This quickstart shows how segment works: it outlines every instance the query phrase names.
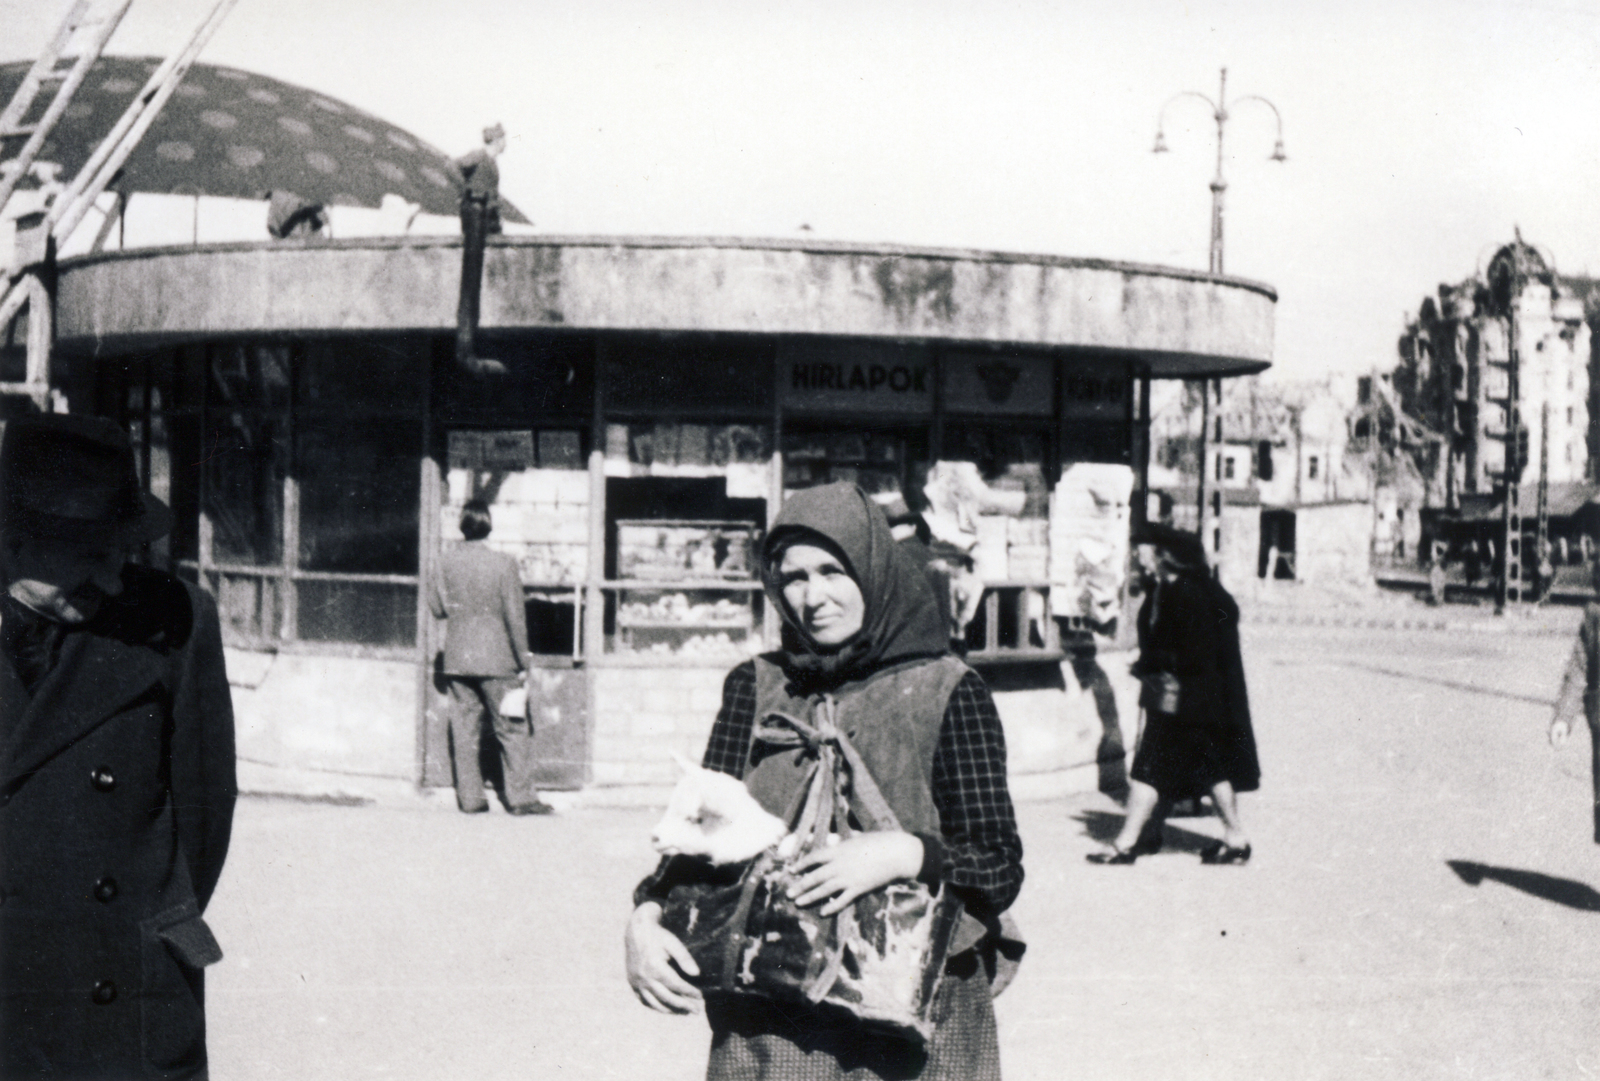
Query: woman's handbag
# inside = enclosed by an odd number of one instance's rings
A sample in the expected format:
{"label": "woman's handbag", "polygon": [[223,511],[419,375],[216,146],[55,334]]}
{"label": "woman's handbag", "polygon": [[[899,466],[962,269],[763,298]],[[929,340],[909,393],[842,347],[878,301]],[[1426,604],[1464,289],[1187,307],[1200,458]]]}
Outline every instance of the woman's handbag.
{"label": "woman's handbag", "polygon": [[[899,830],[899,823],[861,758],[836,723],[837,703],[826,697],[817,707],[814,727],[786,714],[768,714],[757,738],[772,744],[806,747],[814,756],[788,820],[794,832],[744,866],[738,880],[675,886],[664,905],[660,924],[683,940],[701,971],[696,983],[707,990],[843,1009],[873,1027],[926,1042],[933,1030],[931,1009],[963,908],[949,890],[932,891],[920,882],[895,882],[864,895],[834,916],[820,916],[817,906],[801,909],[788,896],[794,862],[827,843],[832,832],[842,840],[852,836],[851,809],[865,830]],[[796,851],[779,854],[797,841]]]}
{"label": "woman's handbag", "polygon": [[1172,715],[1178,712],[1180,700],[1180,683],[1177,677],[1169,672],[1150,672],[1141,676],[1141,690],[1139,704],[1148,712]]}

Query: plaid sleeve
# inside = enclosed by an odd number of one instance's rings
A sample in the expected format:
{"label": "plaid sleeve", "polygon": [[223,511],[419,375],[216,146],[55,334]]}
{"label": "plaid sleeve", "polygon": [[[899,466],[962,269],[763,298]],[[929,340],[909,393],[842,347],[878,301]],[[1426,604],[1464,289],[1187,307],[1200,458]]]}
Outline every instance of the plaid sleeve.
{"label": "plaid sleeve", "polygon": [[752,731],[755,721],[757,687],[754,662],[746,662],[733,669],[725,679],[722,702],[701,763],[704,768],[725,773],[741,780],[747,770]]}
{"label": "plaid sleeve", "polygon": [[[712,728],[702,763],[703,767],[742,779],[747,766],[751,734],[755,722],[756,684],[754,662],[746,662],[733,669],[725,679],[722,703]],[[634,892],[634,907],[646,901],[664,898],[672,886],[686,880],[685,875],[691,868],[691,862],[665,856],[653,872],[638,884]]]}
{"label": "plaid sleeve", "polygon": [[1005,739],[1000,719],[987,685],[975,672],[968,672],[951,693],[932,767],[932,795],[941,820],[943,848],[938,876],[961,892],[975,915],[996,914],[1012,905],[1023,882],[1022,845],[1007,784]]}

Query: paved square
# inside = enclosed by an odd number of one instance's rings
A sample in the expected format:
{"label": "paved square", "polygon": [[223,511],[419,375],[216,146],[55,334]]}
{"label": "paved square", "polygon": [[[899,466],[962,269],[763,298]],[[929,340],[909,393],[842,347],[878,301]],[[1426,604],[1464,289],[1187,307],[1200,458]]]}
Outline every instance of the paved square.
{"label": "paved square", "polygon": [[[1543,738],[1568,640],[1549,636],[1246,625],[1244,647],[1265,782],[1242,802],[1257,854],[1247,867],[1202,867],[1194,851],[1216,821],[1184,818],[1169,824],[1167,851],[1128,867],[1090,867],[1082,857],[1119,819],[1117,803],[1100,794],[1019,806],[1029,877],[1016,911],[1031,946],[1018,980],[997,1005],[1006,1077],[1114,1081],[1485,1079],[1600,1076],[1600,849],[1591,843],[1585,736],[1554,752]],[[589,809],[545,819],[458,815],[445,794],[415,803],[341,807],[249,798],[241,803],[232,857],[209,916],[227,954],[208,982],[213,1074],[218,1079],[692,1079],[703,1075],[707,1037],[702,1019],[657,1017],[635,1003],[622,975],[621,934],[633,882],[652,865],[646,811]]]}

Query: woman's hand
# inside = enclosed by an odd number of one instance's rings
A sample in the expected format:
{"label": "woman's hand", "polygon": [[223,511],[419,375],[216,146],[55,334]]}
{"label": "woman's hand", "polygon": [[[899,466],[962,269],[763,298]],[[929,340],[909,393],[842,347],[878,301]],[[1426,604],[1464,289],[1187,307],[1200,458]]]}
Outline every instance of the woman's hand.
{"label": "woman's hand", "polygon": [[1571,733],[1572,725],[1569,719],[1559,718],[1551,722],[1549,730],[1549,741],[1553,747],[1559,748],[1566,742]]}
{"label": "woman's hand", "polygon": [[636,995],[643,1004],[657,1012],[680,1014],[693,1012],[699,1008],[703,995],[684,976],[699,976],[699,969],[688,949],[676,935],[660,926],[661,906],[655,902],[646,902],[635,909],[628,923],[625,935],[627,978]]}
{"label": "woman's hand", "polygon": [[789,897],[803,908],[827,900],[819,912],[825,916],[835,914],[862,895],[896,880],[915,878],[921,868],[924,855],[922,842],[912,834],[899,831],[862,832],[838,844],[813,851],[795,863],[792,869],[798,877],[789,888]]}

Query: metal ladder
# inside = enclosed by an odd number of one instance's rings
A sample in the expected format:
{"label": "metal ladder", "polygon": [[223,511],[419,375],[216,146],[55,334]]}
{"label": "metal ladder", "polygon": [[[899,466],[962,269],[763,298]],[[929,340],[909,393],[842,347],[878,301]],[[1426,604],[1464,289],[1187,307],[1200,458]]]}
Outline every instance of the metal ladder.
{"label": "metal ladder", "polygon": [[[200,52],[237,0],[219,0],[177,50],[162,62],[79,171],[46,208],[41,222],[26,230],[18,228],[17,248],[22,264],[0,291],[0,333],[25,306],[29,313],[26,372],[24,382],[0,382],[0,395],[27,395],[43,410],[64,404],[52,395],[49,380],[49,358],[54,336],[51,317],[52,299],[46,282],[53,274],[54,250],[69,239],[139,143]],[[0,162],[0,211],[5,206],[116,29],[134,0],[110,0],[101,14],[91,15],[96,0],[74,0],[60,26],[31,68],[0,116],[0,142],[28,137],[17,158]],[[60,83],[38,121],[23,124],[47,82]],[[70,47],[77,51],[70,69],[57,66]]]}

